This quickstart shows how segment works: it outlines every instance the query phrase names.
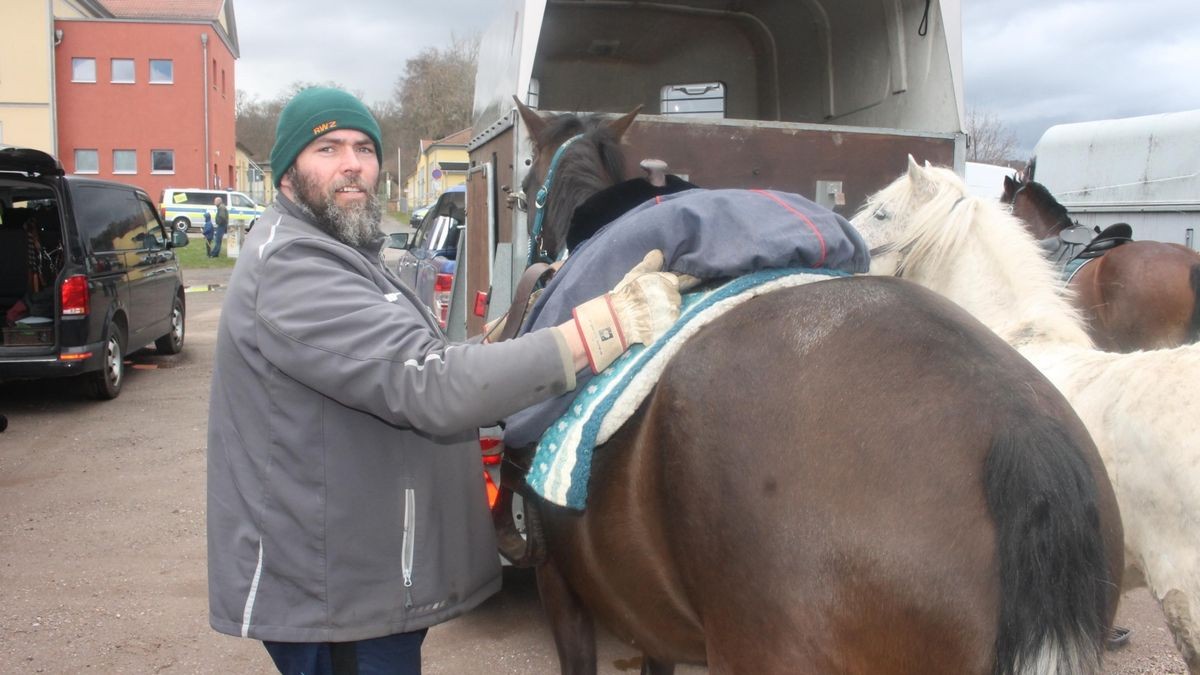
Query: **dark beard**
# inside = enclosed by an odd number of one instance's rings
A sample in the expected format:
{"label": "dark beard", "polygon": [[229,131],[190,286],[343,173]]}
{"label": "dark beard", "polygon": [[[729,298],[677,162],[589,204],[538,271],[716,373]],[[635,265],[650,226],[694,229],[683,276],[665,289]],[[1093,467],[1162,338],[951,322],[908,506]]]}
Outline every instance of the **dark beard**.
{"label": "dark beard", "polygon": [[[288,171],[296,198],[297,205],[311,217],[316,225],[341,242],[357,248],[366,247],[383,235],[379,227],[382,213],[381,206],[374,193],[375,185],[369,188],[354,180],[345,179],[335,182],[328,191],[323,191],[319,184],[292,166]],[[362,204],[343,207],[337,204],[334,197],[336,190],[349,186],[354,186],[364,190],[368,197]]]}

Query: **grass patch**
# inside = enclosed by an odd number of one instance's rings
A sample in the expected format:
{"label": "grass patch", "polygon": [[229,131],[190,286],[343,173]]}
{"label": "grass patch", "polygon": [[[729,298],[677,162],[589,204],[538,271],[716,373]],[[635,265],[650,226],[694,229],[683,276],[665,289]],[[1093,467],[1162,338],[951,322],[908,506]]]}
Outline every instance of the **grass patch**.
{"label": "grass patch", "polygon": [[175,249],[176,255],[183,270],[197,269],[232,268],[237,260],[227,257],[225,249],[226,240],[222,245],[222,255],[217,258],[209,258],[206,253],[205,240],[201,237],[192,237],[186,247]]}

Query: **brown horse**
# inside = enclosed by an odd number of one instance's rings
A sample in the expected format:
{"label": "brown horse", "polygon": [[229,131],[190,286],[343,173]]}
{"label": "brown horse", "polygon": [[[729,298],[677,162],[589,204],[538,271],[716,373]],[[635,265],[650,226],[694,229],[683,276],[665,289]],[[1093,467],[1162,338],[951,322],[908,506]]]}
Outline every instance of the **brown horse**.
{"label": "brown horse", "polygon": [[[633,419],[595,451],[585,512],[541,504],[549,556],[536,572],[564,674],[596,673],[594,619],[644,651],[642,673],[670,674],[676,663],[706,663],[711,673],[1094,673],[1115,610],[1123,561],[1121,526],[1110,484],[1087,432],[1061,395],[1018,354],[952,303],[903,280],[852,276],[776,291],[744,303],[704,327],[681,348]],[[579,136],[559,159],[548,199],[543,240],[561,242],[574,206],[622,176],[619,135],[633,120],[631,115],[611,123],[568,115],[546,120],[522,105],[522,117],[535,139],[534,189],[563,141]]]}
{"label": "brown horse", "polygon": [[[1177,347],[1200,339],[1200,254],[1182,245],[1142,240],[1117,246],[1079,269],[1071,278],[1068,286],[1073,292],[1076,306],[1083,311],[1089,333],[1098,348],[1119,352]],[[1001,202],[1011,204],[1013,215],[1025,222],[1030,233],[1039,239],[1053,237],[1073,225],[1067,211],[1042,184],[1032,181],[1019,182],[1006,176]]]}

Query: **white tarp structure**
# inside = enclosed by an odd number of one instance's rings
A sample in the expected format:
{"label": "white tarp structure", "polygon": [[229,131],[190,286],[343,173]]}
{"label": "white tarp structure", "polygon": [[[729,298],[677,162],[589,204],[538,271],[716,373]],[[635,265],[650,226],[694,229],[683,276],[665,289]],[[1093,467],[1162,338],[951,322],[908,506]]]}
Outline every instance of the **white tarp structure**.
{"label": "white tarp structure", "polygon": [[1035,148],[1035,166],[1033,179],[1045,185],[1082,225],[1104,227],[1115,222],[1126,222],[1133,226],[1135,238],[1174,242],[1197,248],[1196,230],[1200,228],[1200,110],[1060,125],[1048,129]]}
{"label": "white tarp structure", "polygon": [[1003,166],[967,161],[965,165],[965,182],[970,193],[975,196],[980,197],[999,199],[1003,193],[1004,181],[1005,177],[1015,178],[1017,173],[1015,169]]}

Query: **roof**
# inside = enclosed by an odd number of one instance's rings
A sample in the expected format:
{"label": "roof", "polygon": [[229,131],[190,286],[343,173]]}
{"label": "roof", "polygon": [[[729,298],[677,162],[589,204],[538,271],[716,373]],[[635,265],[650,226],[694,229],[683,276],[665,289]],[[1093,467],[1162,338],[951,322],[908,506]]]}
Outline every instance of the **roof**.
{"label": "roof", "polygon": [[116,18],[175,19],[217,20],[220,16],[225,0],[99,0]]}
{"label": "roof", "polygon": [[437,140],[432,140],[424,139],[420,140],[420,152],[424,153],[431,147],[435,145],[453,145],[466,146],[471,138],[472,129],[468,127],[464,129]]}

